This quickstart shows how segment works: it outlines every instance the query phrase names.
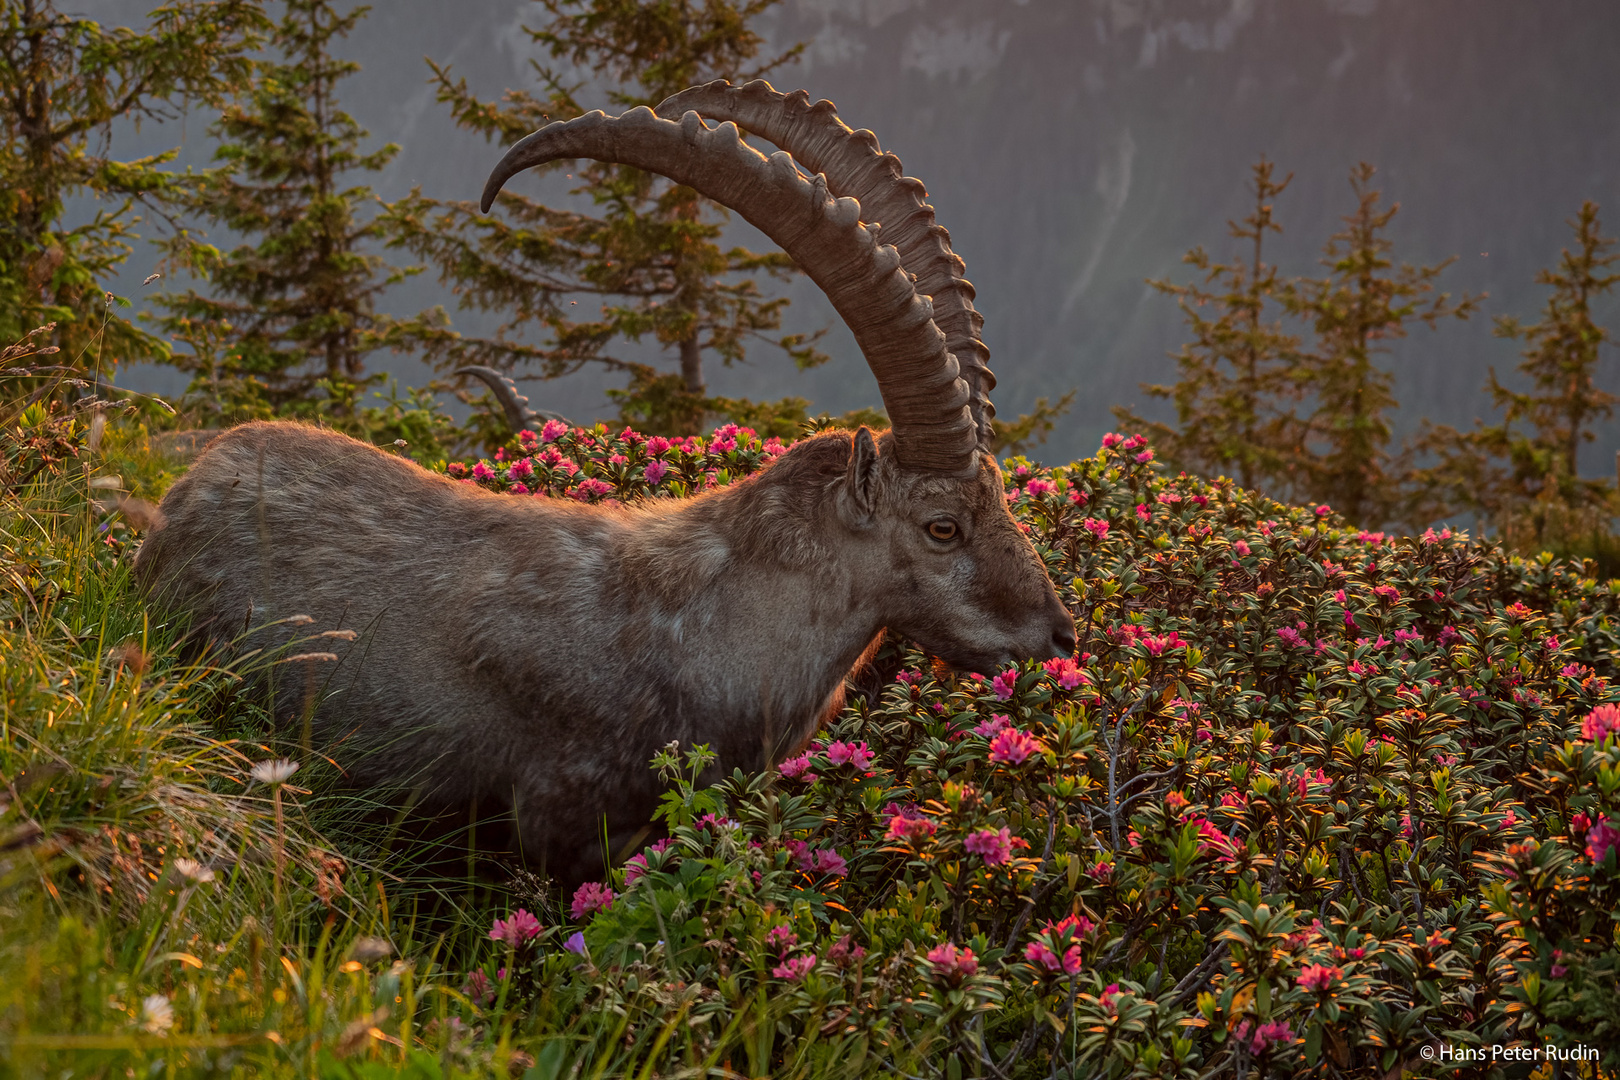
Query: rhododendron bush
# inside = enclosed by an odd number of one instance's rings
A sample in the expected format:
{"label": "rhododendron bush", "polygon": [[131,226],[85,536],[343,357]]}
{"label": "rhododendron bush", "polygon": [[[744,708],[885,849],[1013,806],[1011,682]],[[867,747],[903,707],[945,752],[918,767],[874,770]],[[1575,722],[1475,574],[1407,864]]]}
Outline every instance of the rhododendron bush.
{"label": "rhododendron bush", "polygon": [[[650,1001],[704,1039],[722,1039],[767,998],[780,1006],[774,1030],[752,1035],[751,1068],[791,1061],[805,1032],[819,1032],[818,1053],[855,1055],[875,1071],[901,1049],[926,1051],[951,1076],[1297,1074],[1381,1076],[1425,1067],[1425,1045],[1583,1044],[1620,1055],[1620,693],[1613,683],[1620,632],[1620,581],[1602,584],[1548,558],[1530,562],[1448,530],[1400,538],[1351,528],[1327,507],[1285,507],[1221,483],[1165,475],[1140,437],[1108,436],[1097,456],[1055,470],[1008,462],[1006,495],[1075,615],[1081,648],[1073,658],[976,673],[949,673],[901,640],[885,645],[876,679],[814,742],[767,774],[717,777],[703,748],[671,746],[655,763],[670,786],[653,844],[571,898],[572,922],[541,928],[522,910],[492,926],[487,969],[473,973],[481,997],[576,993],[582,1010]],[[677,441],[552,426],[500,457],[449,472],[515,496],[631,501],[691,494],[748,476],[782,450],[738,427]]]}

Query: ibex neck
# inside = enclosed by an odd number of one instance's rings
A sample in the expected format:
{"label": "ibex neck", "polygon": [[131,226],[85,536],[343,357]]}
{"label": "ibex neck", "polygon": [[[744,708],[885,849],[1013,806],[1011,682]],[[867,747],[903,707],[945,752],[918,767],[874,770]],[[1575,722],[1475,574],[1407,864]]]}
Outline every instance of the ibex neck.
{"label": "ibex neck", "polygon": [[862,652],[882,627],[868,596],[835,556],[818,559],[788,558],[759,536],[759,493],[741,486],[672,510],[655,510],[631,520],[618,551],[626,619],[639,646],[626,654],[641,656],[665,688],[667,715],[681,717],[686,730],[668,737],[725,745],[727,759],[773,759],[807,738]]}

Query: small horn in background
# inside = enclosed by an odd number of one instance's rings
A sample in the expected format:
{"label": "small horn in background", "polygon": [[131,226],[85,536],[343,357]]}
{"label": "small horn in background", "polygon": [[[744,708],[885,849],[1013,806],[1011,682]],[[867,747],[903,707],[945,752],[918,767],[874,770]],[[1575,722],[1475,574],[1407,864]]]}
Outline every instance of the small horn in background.
{"label": "small horn in background", "polygon": [[496,369],[481,365],[467,365],[453,371],[452,376],[470,375],[482,381],[489,389],[502,409],[514,434],[524,430],[538,431],[542,420],[556,420],[574,426],[569,420],[555,412],[535,410],[529,407],[529,398],[519,393],[514,381]]}

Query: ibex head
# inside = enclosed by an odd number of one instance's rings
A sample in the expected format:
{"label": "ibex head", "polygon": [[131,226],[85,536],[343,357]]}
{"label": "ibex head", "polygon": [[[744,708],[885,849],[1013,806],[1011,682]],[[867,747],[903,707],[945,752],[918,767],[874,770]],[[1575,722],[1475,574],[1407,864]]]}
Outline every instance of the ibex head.
{"label": "ibex head", "polygon": [[[597,112],[542,128],[514,145],[492,172],[481,199],[486,212],[507,180],[517,172],[559,159],[583,157],[637,166],[685,184],[737,212],[776,241],[825,292],[853,332],[875,376],[894,428],[878,440],[863,428],[849,443],[835,514],[847,537],[838,545],[847,564],[871,571],[857,574],[885,614],[884,623],[960,669],[988,670],[1025,657],[1068,655],[1076,646],[1073,624],[1033,548],[1006,507],[1000,472],[992,453],[992,376],[962,262],[951,250],[947,231],[936,224],[921,181],[903,175],[896,156],[880,152],[875,135],[847,128],[827,100],[811,104],[803,90],[783,96],[761,80],[738,88],[720,80],[615,118]],[[742,141],[740,128],[771,140],[784,150],[766,159]],[[772,470],[796,471],[790,455]]]}

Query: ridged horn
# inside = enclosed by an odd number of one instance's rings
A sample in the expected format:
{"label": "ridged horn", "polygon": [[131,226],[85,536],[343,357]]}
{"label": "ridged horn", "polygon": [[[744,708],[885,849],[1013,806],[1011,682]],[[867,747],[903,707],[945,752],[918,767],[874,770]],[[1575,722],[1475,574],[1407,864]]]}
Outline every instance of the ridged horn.
{"label": "ridged horn", "polygon": [[978,430],[969,406],[970,390],[935,323],[929,299],[919,295],[893,246],[880,246],[860,220],[860,207],[854,198],[834,198],[821,175],[807,180],[785,151],[766,158],[743,142],[735,123],[710,128],[695,111],[684,114],[678,122],[660,118],[651,110],[640,106],[617,118],[596,111],[572,120],[553,123],[515,143],[496,166],[484,188],[481,205],[486,212],[506,180],[522,170],[560,159],[584,158],[638,167],[689,187],[739,214],[777,243],[824,292],[852,332],[876,378],[892,424],[900,463],[909,468],[963,474],[977,469]]}
{"label": "ridged horn", "polygon": [[547,411],[536,411],[529,407],[529,399],[519,392],[514,381],[497,370],[483,365],[467,365],[453,371],[452,376],[470,375],[478,379],[487,386],[502,409],[514,434],[524,430],[539,431],[541,420],[556,420],[574,426],[571,422],[559,414]]}
{"label": "ridged horn", "polygon": [[711,122],[729,121],[786,151],[809,172],[823,174],[833,196],[856,198],[862,208],[862,220],[879,227],[878,242],[895,245],[907,271],[915,276],[917,291],[931,298],[935,322],[943,332],[971,393],[970,403],[983,448],[992,446],[994,407],[988,398],[997,381],[987,364],[989,352],[982,339],[983,316],[973,307],[974,286],[962,276],[966,265],[951,249],[948,230],[937,224],[922,181],[903,175],[900,159],[880,149],[876,136],[868,130],[851,130],[838,116],[834,104],[824,99],[811,104],[807,91],[779,92],[763,79],[737,86],[723,79],[682,91],[659,104],[654,111],[668,120],[693,110]]}

